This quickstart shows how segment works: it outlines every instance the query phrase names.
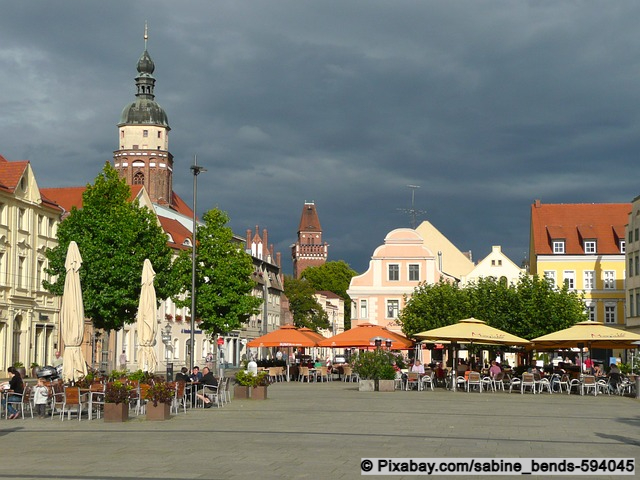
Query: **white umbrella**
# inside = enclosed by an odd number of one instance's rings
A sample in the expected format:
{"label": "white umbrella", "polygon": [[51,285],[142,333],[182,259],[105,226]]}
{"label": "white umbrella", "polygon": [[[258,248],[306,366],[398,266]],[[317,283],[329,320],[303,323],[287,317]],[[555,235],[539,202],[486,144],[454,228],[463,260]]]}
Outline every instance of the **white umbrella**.
{"label": "white umbrella", "polygon": [[84,333],[84,311],[79,272],[82,262],[76,241],[71,241],[69,245],[65,263],[66,275],[60,315],[62,337],[65,347],[63,359],[63,369],[62,376],[65,381],[75,381],[87,374],[86,363],[81,349]]}
{"label": "white umbrella", "polygon": [[157,308],[156,295],[154,285],[155,272],[149,259],[145,259],[143,267],[142,278],[142,285],[137,317],[137,327],[139,344],[138,361],[139,368],[145,371],[151,372],[155,372],[157,365],[157,359],[154,348],[153,348],[157,334],[157,323],[156,314]]}

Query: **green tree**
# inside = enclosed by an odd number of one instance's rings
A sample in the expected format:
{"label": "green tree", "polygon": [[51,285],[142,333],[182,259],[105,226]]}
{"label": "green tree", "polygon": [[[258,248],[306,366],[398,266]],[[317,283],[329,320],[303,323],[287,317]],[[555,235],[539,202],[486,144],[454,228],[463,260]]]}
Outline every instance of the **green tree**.
{"label": "green tree", "polygon": [[320,266],[306,268],[302,274],[302,278],[307,279],[316,291],[330,291],[341,297],[344,301],[344,317],[345,329],[350,329],[351,320],[351,300],[347,293],[351,280],[357,273],[345,262],[341,260],[337,261],[327,262]]}
{"label": "green tree", "polygon": [[[226,213],[218,209],[212,209],[203,215],[203,224],[197,228],[196,289],[196,317],[201,321],[200,327],[210,334],[225,333],[238,328],[253,314],[258,313],[262,299],[250,295],[256,283],[250,278],[253,271],[252,259],[243,249],[243,245],[234,240],[232,229],[226,225],[230,220]],[[175,298],[176,305],[180,307],[191,307],[192,267],[192,251],[183,251],[173,265],[183,296]]]}
{"label": "green tree", "polygon": [[289,307],[293,317],[294,325],[298,327],[307,327],[316,331],[321,328],[327,329],[331,326],[329,322],[327,313],[317,301],[314,295],[316,290],[308,280],[302,279],[296,279],[290,276],[285,276],[284,284],[285,294],[289,301]]}
{"label": "green tree", "polygon": [[421,285],[408,301],[400,315],[399,322],[404,333],[410,336],[419,332],[452,324],[462,319],[472,316],[485,321],[492,326],[521,337],[529,339],[566,328],[586,318],[582,294],[568,290],[566,286],[555,288],[546,279],[538,277],[521,276],[517,284],[508,285],[492,277],[484,278],[461,288],[456,284],[452,284],[442,281],[437,284]]}
{"label": "green tree", "polygon": [[175,293],[175,284],[171,280],[171,250],[168,246],[166,235],[160,225],[154,212],[131,201],[131,189],[110,164],[106,163],[102,172],[84,192],[82,209],[73,208],[70,214],[60,225],[57,232],[58,246],[45,252],[48,262],[46,272],[56,280],[43,282],[43,286],[52,293],[62,295],[66,273],[64,266],[69,243],[73,240],[78,244],[83,263],[80,273],[85,315],[92,320],[95,327],[106,330],[119,330],[126,323],[134,323],[140,295],[142,270],[145,257],[150,260],[156,273],[156,290],[158,298],[167,298]]}

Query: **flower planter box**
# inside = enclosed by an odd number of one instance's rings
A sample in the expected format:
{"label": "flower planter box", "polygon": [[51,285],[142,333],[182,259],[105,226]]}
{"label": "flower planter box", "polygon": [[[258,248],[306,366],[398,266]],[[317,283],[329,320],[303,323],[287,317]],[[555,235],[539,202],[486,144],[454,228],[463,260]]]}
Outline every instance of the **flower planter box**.
{"label": "flower planter box", "polygon": [[266,400],[267,398],[267,386],[258,386],[252,388],[251,397],[252,399],[257,400]]}
{"label": "flower planter box", "polygon": [[383,392],[391,392],[395,391],[395,380],[385,380],[382,379],[378,380],[378,391]]}
{"label": "flower planter box", "polygon": [[236,385],[234,387],[234,398],[237,399],[249,399],[250,397],[250,387],[246,386]]}
{"label": "flower planter box", "polygon": [[128,420],[128,404],[124,403],[117,404],[113,403],[104,403],[104,420],[106,423],[119,422],[123,422]]}
{"label": "flower planter box", "polygon": [[153,402],[149,401],[146,405],[146,419],[152,421],[168,420],[170,417],[170,409],[171,405],[167,403],[160,403],[156,406],[154,406]]}
{"label": "flower planter box", "polygon": [[359,391],[364,392],[371,392],[375,391],[375,381],[373,380],[360,380],[359,383]]}

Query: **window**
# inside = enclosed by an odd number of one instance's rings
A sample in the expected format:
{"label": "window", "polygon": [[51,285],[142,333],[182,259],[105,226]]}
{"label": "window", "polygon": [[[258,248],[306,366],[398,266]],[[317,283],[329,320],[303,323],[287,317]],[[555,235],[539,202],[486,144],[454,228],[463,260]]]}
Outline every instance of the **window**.
{"label": "window", "polygon": [[163,132],[159,131],[157,133],[157,138],[160,138],[158,139],[162,138],[162,133]]}
{"label": "window", "polygon": [[604,288],[607,289],[615,289],[615,271],[607,270],[608,271],[604,271]]}
{"label": "window", "polygon": [[0,224],[5,225],[6,225],[5,214],[5,204],[1,203],[0,204]]}
{"label": "window", "polygon": [[148,130],[143,130],[143,137],[148,137],[148,132],[149,134]]}
{"label": "window", "polygon": [[5,256],[4,252],[0,252],[0,285],[4,285],[5,283]]}
{"label": "window", "polygon": [[586,306],[586,310],[587,316],[589,321],[595,321],[595,316],[596,318],[595,311],[595,305],[591,304]]}
{"label": "window", "polygon": [[397,264],[390,264],[388,267],[388,280],[391,281],[399,281],[399,265]]}
{"label": "window", "polygon": [[585,240],[584,243],[584,250],[585,254],[595,254],[596,252],[596,241],[594,240]]}
{"label": "window", "polygon": [[26,258],[22,256],[18,256],[18,261],[17,284],[18,288],[25,288],[26,279],[25,278],[25,272]]}
{"label": "window", "polygon": [[635,305],[634,300],[634,296],[633,292],[630,292],[629,295],[629,299],[628,303],[629,307],[629,311],[628,313],[629,317],[633,317],[635,316],[634,314],[635,308],[634,310]]}
{"label": "window", "polygon": [[634,275],[633,264],[633,257],[631,256],[629,256],[628,261],[628,271],[629,277],[632,277]]}
{"label": "window", "polygon": [[18,212],[18,229],[22,230],[26,227],[25,218],[26,213],[25,209],[19,207]]}
{"label": "window", "polygon": [[418,264],[411,264],[408,266],[409,270],[409,281],[420,281],[420,265]]}
{"label": "window", "polygon": [[56,233],[55,224],[55,220],[52,218],[49,219],[48,231],[47,233],[49,237],[55,237]]}
{"label": "window", "polygon": [[558,286],[557,285],[556,278],[556,272],[554,271],[544,271],[544,278],[554,287]]}
{"label": "window", "polygon": [[39,235],[43,235],[45,233],[43,230],[43,228],[44,216],[40,215],[37,216],[38,222],[38,233]]}
{"label": "window", "polygon": [[626,244],[624,240],[620,240],[619,243],[620,252],[623,253],[627,252],[626,251]]}
{"label": "window", "polygon": [[637,227],[634,231],[634,240],[637,241],[640,239],[640,229],[638,228]]}
{"label": "window", "polygon": [[386,318],[394,318],[392,319],[398,318],[399,306],[399,300],[387,300],[387,314]]}
{"label": "window", "polygon": [[605,323],[607,324],[611,324],[616,323],[616,306],[614,305],[605,305]]}
{"label": "window", "polygon": [[35,289],[38,290],[43,290],[42,284],[44,267],[44,261],[42,260],[38,260],[37,265],[36,278],[36,282]]}
{"label": "window", "polygon": [[565,252],[565,244],[564,240],[554,240],[553,243],[553,253],[556,254],[564,254]]}
{"label": "window", "polygon": [[563,273],[564,283],[570,291],[575,289],[575,271],[564,271]]}
{"label": "window", "polygon": [[144,175],[142,172],[138,172],[134,174],[132,183],[134,184],[132,185],[143,185],[144,183]]}
{"label": "window", "polygon": [[360,300],[360,319],[367,319],[368,317],[367,304],[367,300]]}
{"label": "window", "polygon": [[635,270],[636,275],[640,274],[640,254],[636,253],[634,256],[634,260]]}
{"label": "window", "polygon": [[635,314],[636,316],[640,316],[640,291],[638,290],[636,290],[635,301],[636,308],[635,310]]}
{"label": "window", "polygon": [[584,289],[587,290],[591,290],[595,288],[595,271],[584,271]]}

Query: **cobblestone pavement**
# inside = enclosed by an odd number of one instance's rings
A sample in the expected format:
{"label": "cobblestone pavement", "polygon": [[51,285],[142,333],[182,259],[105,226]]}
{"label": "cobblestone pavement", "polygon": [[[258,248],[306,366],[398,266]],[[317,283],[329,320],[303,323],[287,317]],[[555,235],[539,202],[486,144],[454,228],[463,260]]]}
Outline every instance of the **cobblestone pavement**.
{"label": "cobblestone pavement", "polygon": [[269,400],[235,400],[220,409],[194,409],[163,422],[150,422],[134,417],[124,424],[106,424],[101,420],[64,421],[47,419],[0,420],[0,449],[3,460],[0,479],[220,479],[235,478],[276,479],[348,479],[360,477],[360,459],[369,457],[413,458],[614,457],[640,457],[640,400],[615,396],[584,396],[560,394],[478,393],[435,391],[357,392],[357,385],[335,381],[321,384],[280,383],[269,386]]}

